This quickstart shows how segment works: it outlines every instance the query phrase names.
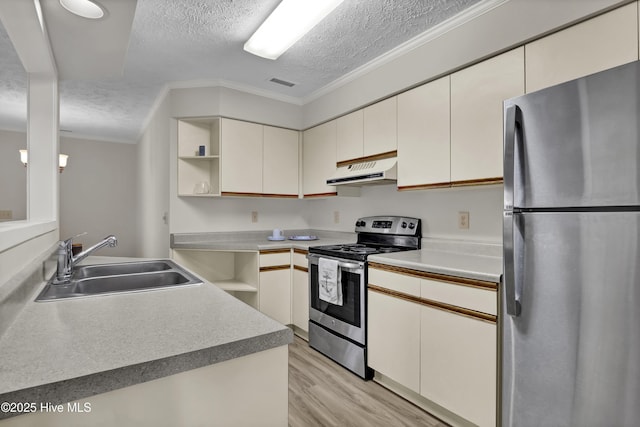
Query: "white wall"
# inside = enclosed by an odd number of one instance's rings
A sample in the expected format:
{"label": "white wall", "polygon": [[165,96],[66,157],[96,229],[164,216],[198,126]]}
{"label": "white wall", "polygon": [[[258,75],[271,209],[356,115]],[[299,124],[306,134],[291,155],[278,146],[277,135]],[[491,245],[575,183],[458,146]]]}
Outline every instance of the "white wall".
{"label": "white wall", "polygon": [[137,177],[138,196],[137,207],[137,225],[139,233],[139,241],[137,251],[138,256],[161,258],[169,257],[169,228],[168,224],[169,204],[169,157],[171,152],[169,145],[170,138],[169,119],[169,97],[165,96],[159,104],[145,131],[137,145],[137,154],[138,158]]}
{"label": "white wall", "polygon": [[[324,199],[306,201],[304,214],[311,228],[353,232],[356,219],[364,216],[385,215],[415,216],[422,219],[423,229],[423,237],[457,239],[500,243],[502,238],[502,205],[503,189],[502,185],[409,191],[398,192],[394,185],[361,187],[361,197],[335,197]],[[462,230],[458,228],[457,220],[459,211],[470,212],[470,228]],[[339,211],[339,224],[334,223],[334,211]]]}
{"label": "white wall", "polygon": [[71,138],[61,138],[61,152],[70,156],[68,166],[60,176],[60,238],[71,237],[86,231],[87,235],[73,240],[83,244],[85,249],[108,235],[113,234],[118,238],[118,246],[114,248],[105,248],[96,253],[108,256],[135,256],[138,239],[136,224],[137,196],[137,147],[132,144],[113,143]]}
{"label": "white wall", "polygon": [[22,220],[26,219],[27,191],[27,170],[20,161],[18,150],[27,148],[26,132],[8,131],[0,130],[0,210],[12,210],[13,220]]}

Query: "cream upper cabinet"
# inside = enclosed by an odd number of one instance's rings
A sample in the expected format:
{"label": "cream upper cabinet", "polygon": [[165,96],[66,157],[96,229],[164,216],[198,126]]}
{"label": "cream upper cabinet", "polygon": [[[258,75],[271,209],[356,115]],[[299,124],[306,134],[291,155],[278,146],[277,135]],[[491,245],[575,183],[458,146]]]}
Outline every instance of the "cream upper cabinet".
{"label": "cream upper cabinet", "polygon": [[451,180],[453,184],[466,184],[500,182],[503,175],[503,100],[524,94],[524,48],[520,47],[462,70],[451,75]]}
{"label": "cream upper cabinet", "polygon": [[424,188],[450,185],[450,77],[447,76],[400,94],[397,98],[398,118],[398,145],[397,149],[398,165],[398,188]]}
{"label": "cream upper cabinet", "polygon": [[638,3],[634,2],[630,4],[535,41],[526,45],[526,91],[531,92],[547,87],[627,63],[638,59]]}
{"label": "cream upper cabinet", "polygon": [[264,126],[263,155],[263,174],[262,191],[264,194],[275,195],[293,196],[297,197],[298,193],[298,146],[299,132],[292,130],[268,126]]}
{"label": "cream upper cabinet", "polygon": [[342,162],[363,157],[364,153],[364,110],[359,110],[336,119],[337,133],[337,162]]}
{"label": "cream upper cabinet", "polygon": [[364,124],[364,150],[363,154],[365,157],[395,151],[397,150],[397,97],[394,96],[364,108],[363,114]]}
{"label": "cream upper cabinet", "polygon": [[222,160],[221,169],[221,175],[222,193],[262,193],[263,153],[263,126],[258,124],[223,118],[220,125],[221,138],[220,136],[221,150],[220,156]]}
{"label": "cream upper cabinet", "polygon": [[305,131],[303,135],[303,193],[306,197],[313,196],[325,196],[338,194],[335,187],[326,185],[326,180],[335,173],[336,167],[336,119]]}

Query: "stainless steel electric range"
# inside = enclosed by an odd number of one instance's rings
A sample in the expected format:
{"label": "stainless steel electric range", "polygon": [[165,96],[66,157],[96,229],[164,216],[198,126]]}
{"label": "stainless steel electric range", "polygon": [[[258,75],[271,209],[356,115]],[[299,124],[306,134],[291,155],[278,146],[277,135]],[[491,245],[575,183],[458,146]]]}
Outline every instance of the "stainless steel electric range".
{"label": "stainless steel electric range", "polygon": [[[362,217],[356,221],[357,242],[352,244],[331,245],[310,247],[308,256],[309,264],[310,302],[309,345],[363,378],[370,379],[373,371],[367,366],[367,259],[369,255],[421,249],[421,220],[417,218],[389,216]],[[331,289],[333,294],[327,292],[325,288],[327,278],[337,284],[337,289]],[[331,268],[338,269],[332,273]]]}

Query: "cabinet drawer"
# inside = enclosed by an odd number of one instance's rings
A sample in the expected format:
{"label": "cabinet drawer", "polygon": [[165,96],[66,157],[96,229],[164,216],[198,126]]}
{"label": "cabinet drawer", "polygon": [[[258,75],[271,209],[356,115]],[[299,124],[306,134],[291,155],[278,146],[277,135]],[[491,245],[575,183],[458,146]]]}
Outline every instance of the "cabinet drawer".
{"label": "cabinet drawer", "polygon": [[376,269],[374,268],[368,268],[368,282],[373,285],[386,288],[391,290],[418,297],[420,297],[420,279],[418,278]]}
{"label": "cabinet drawer", "polygon": [[286,265],[291,265],[291,257],[290,250],[286,250],[286,252],[277,252],[265,254],[261,253],[259,259],[259,267],[266,267]]}
{"label": "cabinet drawer", "polygon": [[490,314],[497,315],[497,293],[495,290],[475,288],[453,283],[422,279],[421,282],[421,298],[441,302],[452,305]]}
{"label": "cabinet drawer", "polygon": [[294,252],[293,255],[293,264],[299,266],[304,267],[308,267],[308,261],[305,254],[298,252]]}

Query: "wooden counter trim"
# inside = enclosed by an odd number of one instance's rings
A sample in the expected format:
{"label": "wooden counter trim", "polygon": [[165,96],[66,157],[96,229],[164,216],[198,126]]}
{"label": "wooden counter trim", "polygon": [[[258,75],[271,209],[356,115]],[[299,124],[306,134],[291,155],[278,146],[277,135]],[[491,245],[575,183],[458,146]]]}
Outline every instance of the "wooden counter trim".
{"label": "wooden counter trim", "polygon": [[397,157],[397,150],[393,150],[395,151],[391,151],[383,153],[367,156],[340,161],[336,163],[336,167],[349,166],[347,165],[358,163],[362,163],[372,161],[385,159],[390,158]]}
{"label": "wooden counter trim", "polygon": [[260,267],[259,271],[260,273],[265,272],[281,270],[289,270],[291,267],[290,263],[286,265],[282,265],[270,266]]}
{"label": "wooden counter trim", "polygon": [[405,191],[420,190],[429,189],[446,188],[450,188],[452,183],[448,182],[441,182],[443,183],[420,184],[416,185],[402,186],[398,186],[398,191]]}
{"label": "wooden counter trim", "polygon": [[491,323],[496,325],[497,320],[497,316],[453,305],[419,297],[407,294],[375,285],[370,283],[368,286],[368,290],[411,302],[430,307],[471,318]]}
{"label": "wooden counter trim", "polygon": [[274,198],[298,198],[298,195],[286,194],[262,193],[238,192],[221,192],[221,196],[236,197],[251,197]]}
{"label": "wooden counter trim", "polygon": [[259,250],[259,254],[262,255],[271,254],[286,253],[290,253],[291,248],[278,248],[276,249],[263,249]]}
{"label": "wooden counter trim", "polygon": [[301,266],[297,265],[295,265],[292,267],[296,270],[301,271],[307,273],[308,273],[308,268],[306,267]]}
{"label": "wooden counter trim", "polygon": [[324,193],[304,194],[303,197],[305,198],[321,198],[326,197],[337,196],[337,192],[330,192],[328,193]]}
{"label": "wooden counter trim", "polygon": [[503,177],[494,177],[492,178],[488,178],[468,180],[454,181],[451,182],[451,186],[454,187],[472,186],[479,185],[488,185],[499,184],[503,183]]}
{"label": "wooden counter trim", "polygon": [[303,255],[307,255],[308,254],[308,250],[301,249],[295,248],[293,249],[294,253],[295,253]]}
{"label": "wooden counter trim", "polygon": [[497,291],[498,287],[497,283],[446,275],[437,273],[427,272],[383,264],[373,262],[369,262],[368,267],[384,271],[426,279],[444,282],[471,287]]}

